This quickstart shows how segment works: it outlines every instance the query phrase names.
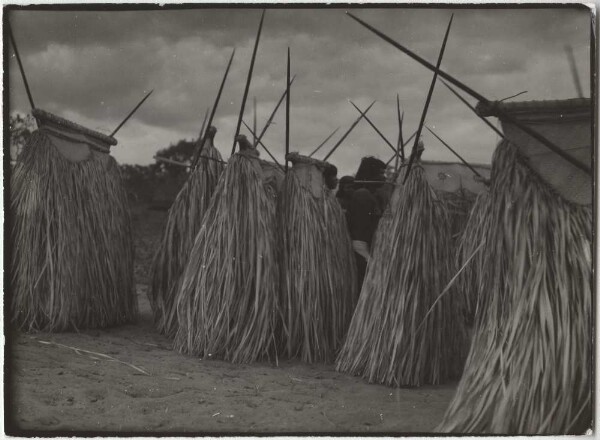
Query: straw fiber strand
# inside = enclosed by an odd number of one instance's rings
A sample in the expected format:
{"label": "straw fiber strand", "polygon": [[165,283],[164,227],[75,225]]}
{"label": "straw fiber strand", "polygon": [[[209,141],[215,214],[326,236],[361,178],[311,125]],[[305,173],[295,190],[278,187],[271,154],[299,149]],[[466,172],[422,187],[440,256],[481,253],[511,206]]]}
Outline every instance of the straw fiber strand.
{"label": "straw fiber strand", "polygon": [[471,192],[465,188],[461,188],[454,192],[441,191],[436,191],[437,195],[446,205],[450,221],[450,232],[452,239],[452,243],[455,247],[459,241],[461,236],[464,231],[471,211],[477,198],[477,194]]}
{"label": "straw fiber strand", "polygon": [[335,344],[338,350],[343,343],[357,302],[359,293],[355,257],[345,215],[340,204],[333,191],[326,189],[324,202],[325,210],[325,223],[328,228],[326,247],[329,263],[328,275],[335,295],[340,295],[340,315],[337,321],[339,326],[334,333],[339,336]]}
{"label": "straw fiber strand", "polygon": [[485,269],[483,263],[485,256],[485,243],[479,251],[477,250],[486,237],[486,233],[489,226],[488,224],[491,218],[489,213],[490,205],[490,200],[489,191],[486,190],[481,192],[477,197],[469,215],[467,222],[458,242],[457,256],[458,266],[462,267],[465,265],[464,269],[457,279],[457,290],[463,294],[464,298],[465,310],[469,321],[471,323],[476,312],[478,301],[478,295],[482,290],[482,284],[486,276]]}

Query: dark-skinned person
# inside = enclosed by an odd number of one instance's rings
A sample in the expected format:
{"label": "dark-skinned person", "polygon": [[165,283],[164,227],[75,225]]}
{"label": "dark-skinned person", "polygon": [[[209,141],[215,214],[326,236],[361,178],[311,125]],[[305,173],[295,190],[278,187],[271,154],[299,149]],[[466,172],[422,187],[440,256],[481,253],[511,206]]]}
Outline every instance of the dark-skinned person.
{"label": "dark-skinned person", "polygon": [[385,208],[385,202],[378,192],[385,183],[386,163],[374,157],[364,157],[361,161],[354,182],[354,190],[351,197],[348,210],[349,222],[349,230],[356,258],[359,287],[363,283],[366,271],[367,264],[370,258],[371,246],[379,220]]}
{"label": "dark-skinned person", "polygon": [[343,176],[339,181],[339,185],[336,197],[346,217],[349,226],[349,213],[348,213],[351,197],[354,190],[354,176]]}

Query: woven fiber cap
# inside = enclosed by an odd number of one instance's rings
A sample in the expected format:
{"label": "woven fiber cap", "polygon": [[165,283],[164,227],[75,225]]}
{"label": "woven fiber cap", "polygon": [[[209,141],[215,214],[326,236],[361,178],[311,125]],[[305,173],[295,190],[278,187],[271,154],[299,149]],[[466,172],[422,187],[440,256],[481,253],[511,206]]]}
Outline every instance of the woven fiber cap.
{"label": "woven fiber cap", "polygon": [[325,183],[324,179],[323,172],[328,166],[327,162],[322,161],[301,155],[296,152],[288,153],[287,158],[293,165],[291,172],[293,172],[299,180],[302,186],[310,191],[313,196],[317,198],[322,198],[324,195],[324,187]]}
{"label": "woven fiber cap", "polygon": [[76,162],[87,159],[91,153],[90,149],[92,149],[106,154],[110,153],[110,147],[117,144],[117,140],[112,137],[85,127],[41,109],[35,109],[31,112],[36,119],[40,131],[49,136],[53,145],[59,150],[61,154],[71,161]]}
{"label": "woven fiber cap", "polygon": [[568,154],[584,164],[592,165],[592,101],[586,97],[566,100],[535,101],[507,103],[497,102],[489,104],[478,104],[477,109],[482,116],[499,116],[504,134],[518,149],[530,168],[561,196],[571,202],[581,205],[591,205],[593,195],[592,177],[552,151],[514,124],[503,119],[501,114],[506,113],[542,135]]}

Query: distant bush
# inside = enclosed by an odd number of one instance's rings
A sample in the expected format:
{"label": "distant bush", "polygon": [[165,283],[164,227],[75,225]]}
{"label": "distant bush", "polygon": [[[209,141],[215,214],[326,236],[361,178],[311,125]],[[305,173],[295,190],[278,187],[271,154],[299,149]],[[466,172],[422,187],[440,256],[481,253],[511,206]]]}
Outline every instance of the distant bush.
{"label": "distant bush", "polygon": [[19,113],[14,113],[9,116],[9,134],[10,152],[9,150],[11,164],[15,162],[18,156],[27,142],[31,134],[36,128],[36,122],[32,115],[29,114],[23,115]]}
{"label": "distant bush", "polygon": [[[187,178],[189,169],[181,166],[160,162],[145,166],[124,164],[120,166],[126,188],[131,199],[136,202],[146,204],[156,202],[162,205],[170,204]],[[195,141],[180,140],[175,144],[158,151],[155,155],[186,164],[190,164],[195,146]]]}

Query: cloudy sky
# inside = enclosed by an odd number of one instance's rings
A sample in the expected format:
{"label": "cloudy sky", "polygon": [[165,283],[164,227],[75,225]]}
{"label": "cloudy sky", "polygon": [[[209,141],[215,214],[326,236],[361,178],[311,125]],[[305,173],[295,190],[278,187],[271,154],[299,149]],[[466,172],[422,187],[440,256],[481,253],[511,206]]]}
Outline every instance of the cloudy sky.
{"label": "cloudy sky", "polygon": [[[214,123],[219,130],[215,141],[225,158],[229,158],[261,9],[202,9],[200,5],[194,9],[95,11],[90,9],[74,11],[11,11],[9,16],[37,107],[108,134],[150,88],[155,92],[116,136],[119,142],[112,153],[120,163],[149,164],[156,151],[184,139],[196,139],[206,108],[212,105],[231,51],[237,49]],[[267,9],[244,118],[249,124],[253,120],[252,98],[256,96],[260,129],[285,88],[287,46],[291,49],[292,73],[297,76],[291,91],[291,151],[309,152],[338,127],[342,127],[316,157],[323,157],[359,115],[348,100],[363,108],[377,100],[368,115],[392,143],[396,142],[398,131],[395,100],[398,93],[405,115],[404,134],[408,137],[418,125],[432,73],[346,16],[343,8],[291,9]],[[563,99],[577,97],[564,45],[572,46],[585,96],[590,97],[590,13],[584,9],[449,9],[389,7],[351,10],[358,16],[435,64],[449,17],[455,15],[441,67],[489,99],[501,99],[526,90],[517,100]],[[498,137],[438,82],[427,117],[427,124],[469,161],[489,164]],[[341,175],[355,172],[361,156],[373,155],[388,161],[392,152],[365,121],[361,122],[329,160],[339,167]],[[28,102],[12,50],[9,61],[11,111],[28,112]],[[280,161],[283,157],[285,132],[285,106],[283,105],[263,141]],[[428,132],[422,134],[426,149],[423,159],[454,160],[452,155]]]}

